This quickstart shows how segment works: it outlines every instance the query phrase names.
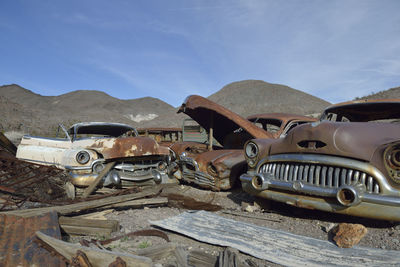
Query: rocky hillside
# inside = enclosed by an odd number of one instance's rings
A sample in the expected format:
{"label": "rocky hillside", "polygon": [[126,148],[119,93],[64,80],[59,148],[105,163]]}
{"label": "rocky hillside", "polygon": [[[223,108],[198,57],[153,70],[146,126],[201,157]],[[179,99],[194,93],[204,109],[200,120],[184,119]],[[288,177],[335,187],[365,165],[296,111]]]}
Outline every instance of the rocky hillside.
{"label": "rocky hillside", "polygon": [[298,114],[308,114],[319,113],[331,103],[287,86],[277,84],[273,84],[258,80],[245,80],[228,84],[216,93],[208,97],[209,99],[226,107],[243,116],[260,113],[278,112],[282,112]]}
{"label": "rocky hillside", "polygon": [[109,121],[125,123],[138,127],[148,127],[153,126],[168,127],[176,127],[181,125],[183,115],[176,113],[176,108],[158,99],[149,97],[130,100],[121,100],[110,96],[103,92],[97,91],[80,90],[58,96],[41,96],[17,85],[0,86],[0,110],[8,110],[10,116],[4,116],[0,122],[0,126],[2,130],[20,130],[34,134],[39,134],[52,135],[57,127],[58,123],[62,123],[68,127],[73,123],[83,121]]}
{"label": "rocky hillside", "polygon": [[363,97],[355,98],[358,99],[388,99],[395,98],[400,99],[400,87],[397,87],[393,88],[375,93]]}
{"label": "rocky hillside", "polygon": [[[80,90],[57,96],[43,96],[14,84],[0,86],[0,109],[3,115],[0,121],[0,131],[10,131],[14,130],[37,135],[54,135],[59,122],[68,127],[74,123],[84,121],[108,121],[126,123],[136,127],[180,127],[185,114],[176,114],[177,108],[170,105],[158,99],[149,97],[129,100],[122,100],[111,96],[103,92],[98,91]],[[302,114],[309,114],[319,112],[325,108],[329,103],[321,99],[283,85],[272,84],[256,80],[248,80],[229,84],[208,98],[243,116],[257,113],[276,112],[286,112]]]}

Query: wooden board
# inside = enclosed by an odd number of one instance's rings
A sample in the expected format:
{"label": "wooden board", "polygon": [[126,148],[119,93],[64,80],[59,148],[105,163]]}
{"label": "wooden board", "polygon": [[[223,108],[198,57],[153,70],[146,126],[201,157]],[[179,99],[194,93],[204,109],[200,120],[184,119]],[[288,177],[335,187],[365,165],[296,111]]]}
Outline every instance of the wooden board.
{"label": "wooden board", "polygon": [[91,209],[103,207],[118,203],[146,197],[155,196],[159,191],[161,187],[159,186],[155,186],[141,192],[130,194],[118,196],[114,196],[95,200],[91,200],[67,205],[31,209],[0,212],[0,214],[14,215],[26,217],[35,216],[46,213],[50,212],[55,211],[62,215],[64,215],[88,209]]}
{"label": "wooden board", "polygon": [[387,250],[362,247],[344,248],[339,248],[335,245],[327,241],[317,239],[293,234],[287,232],[276,230],[226,218],[204,211],[198,211],[196,212],[186,212],[174,217],[163,220],[150,222],[154,225],[179,233],[183,234],[200,241],[221,246],[230,246],[250,255],[279,264],[287,266],[399,266],[400,260],[400,252]]}
{"label": "wooden board", "polygon": [[126,253],[114,252],[106,250],[100,250],[100,249],[81,246],[80,245],[66,242],[48,236],[41,232],[36,232],[36,236],[59,253],[69,260],[76,255],[77,250],[80,250],[85,253],[89,260],[93,266],[103,267],[101,266],[107,267],[111,263],[118,257],[119,257],[127,263],[127,266],[148,267],[152,266],[152,262],[149,258]]}

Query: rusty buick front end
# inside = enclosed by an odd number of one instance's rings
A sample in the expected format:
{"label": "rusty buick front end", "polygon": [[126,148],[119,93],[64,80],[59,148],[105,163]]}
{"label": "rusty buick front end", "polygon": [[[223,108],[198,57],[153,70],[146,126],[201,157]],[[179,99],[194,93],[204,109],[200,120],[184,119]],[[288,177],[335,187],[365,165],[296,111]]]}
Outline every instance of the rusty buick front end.
{"label": "rusty buick front end", "polygon": [[112,185],[140,185],[171,182],[168,176],[168,166],[170,162],[170,150],[166,147],[161,146],[153,139],[146,137],[140,137],[135,129],[128,125],[116,123],[89,122],[75,124],[67,131],[61,124],[59,129],[64,133],[63,137],[49,138],[42,137],[24,136],[17,150],[17,155],[19,159],[45,165],[53,165],[59,168],[67,170],[74,185],[84,187],[90,185],[102,171],[108,163],[113,163],[112,169],[103,177],[103,186]]}
{"label": "rusty buick front end", "polygon": [[338,104],[327,108],[323,114],[320,121],[299,126],[294,129],[284,138],[275,140],[259,139],[248,141],[244,147],[247,162],[249,167],[248,172],[240,177],[243,189],[250,194],[300,207],[371,218],[400,221],[400,126],[398,122],[400,115],[400,100],[395,98],[390,100],[357,101]]}

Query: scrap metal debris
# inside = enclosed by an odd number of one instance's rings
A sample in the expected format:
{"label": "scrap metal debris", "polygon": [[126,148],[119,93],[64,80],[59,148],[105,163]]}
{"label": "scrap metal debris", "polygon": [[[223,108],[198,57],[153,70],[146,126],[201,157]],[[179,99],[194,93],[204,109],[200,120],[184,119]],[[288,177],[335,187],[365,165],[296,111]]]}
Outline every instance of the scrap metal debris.
{"label": "scrap metal debris", "polygon": [[0,205],[0,210],[7,210],[19,207],[27,201],[36,202],[43,202],[67,198],[64,186],[69,177],[61,170],[50,166],[43,166],[21,161],[3,154],[0,154],[0,189],[1,193],[0,198],[4,200]]}
{"label": "scrap metal debris", "polygon": [[400,254],[396,251],[362,247],[357,247],[346,249],[339,248],[330,242],[304,236],[301,236],[248,223],[225,218],[206,211],[198,211],[196,212],[186,212],[174,217],[158,221],[152,221],[151,223],[161,228],[170,230],[193,238],[202,242],[223,246],[230,246],[250,255],[279,264],[287,266],[398,266],[400,259]]}
{"label": "scrap metal debris", "polygon": [[61,235],[58,223],[58,215],[54,212],[28,218],[22,218],[17,216],[0,214],[0,266],[66,266],[64,262],[58,258],[54,257],[46,250],[38,246],[34,241],[36,231],[41,231],[54,238],[61,239]]}

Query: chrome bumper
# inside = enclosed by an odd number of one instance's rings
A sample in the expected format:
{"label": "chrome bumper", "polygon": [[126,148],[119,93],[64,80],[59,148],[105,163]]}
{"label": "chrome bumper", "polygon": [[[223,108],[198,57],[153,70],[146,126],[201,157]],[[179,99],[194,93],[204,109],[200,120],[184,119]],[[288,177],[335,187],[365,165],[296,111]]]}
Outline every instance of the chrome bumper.
{"label": "chrome bumper", "polygon": [[243,188],[253,194],[257,194],[265,190],[274,189],[306,194],[314,196],[327,197],[336,198],[339,204],[343,206],[356,206],[362,202],[373,203],[373,204],[393,206],[396,207],[400,207],[400,197],[367,193],[363,187],[359,185],[345,185],[338,188],[320,187],[306,184],[301,181],[297,181],[291,182],[287,181],[275,180],[273,175],[268,173],[260,173],[252,175],[245,173],[240,176]]}

